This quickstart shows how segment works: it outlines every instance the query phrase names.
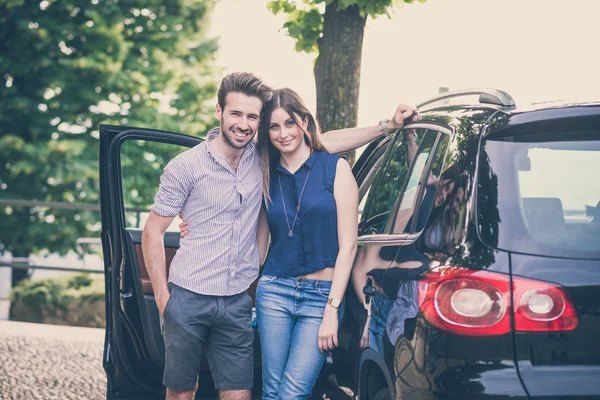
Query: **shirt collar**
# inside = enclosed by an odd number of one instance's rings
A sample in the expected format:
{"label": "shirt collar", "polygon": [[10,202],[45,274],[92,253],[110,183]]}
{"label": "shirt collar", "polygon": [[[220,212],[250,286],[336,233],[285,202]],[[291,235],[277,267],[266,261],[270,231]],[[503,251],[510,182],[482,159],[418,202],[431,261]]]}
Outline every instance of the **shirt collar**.
{"label": "shirt collar", "polygon": [[[317,152],[315,151],[311,151],[311,154],[309,158],[302,164],[298,170],[305,166],[312,170],[314,164],[316,159]],[[277,162],[276,168],[278,172],[287,173],[291,173],[281,165],[281,162]]]}

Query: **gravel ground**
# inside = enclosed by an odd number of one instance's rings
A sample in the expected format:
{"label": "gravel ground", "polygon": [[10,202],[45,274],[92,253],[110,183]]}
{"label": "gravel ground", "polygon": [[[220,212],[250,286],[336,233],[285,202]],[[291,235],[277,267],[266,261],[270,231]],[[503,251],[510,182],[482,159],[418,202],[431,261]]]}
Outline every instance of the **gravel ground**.
{"label": "gravel ground", "polygon": [[51,400],[55,399],[66,400],[78,400],[82,399],[97,400],[104,400],[106,391],[106,378],[102,365],[104,330],[100,329],[71,327],[4,321],[0,321],[0,399],[5,400]]}

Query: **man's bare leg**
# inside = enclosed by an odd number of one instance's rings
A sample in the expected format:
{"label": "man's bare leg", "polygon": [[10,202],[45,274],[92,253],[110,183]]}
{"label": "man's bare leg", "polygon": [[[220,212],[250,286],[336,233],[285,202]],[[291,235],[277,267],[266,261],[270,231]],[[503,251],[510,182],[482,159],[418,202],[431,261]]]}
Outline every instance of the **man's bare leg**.
{"label": "man's bare leg", "polygon": [[220,390],[220,400],[251,400],[251,391],[249,390]]}
{"label": "man's bare leg", "polygon": [[198,387],[198,384],[194,389],[187,391],[178,391],[171,389],[167,388],[166,396],[166,400],[193,400],[194,398],[195,393]]}

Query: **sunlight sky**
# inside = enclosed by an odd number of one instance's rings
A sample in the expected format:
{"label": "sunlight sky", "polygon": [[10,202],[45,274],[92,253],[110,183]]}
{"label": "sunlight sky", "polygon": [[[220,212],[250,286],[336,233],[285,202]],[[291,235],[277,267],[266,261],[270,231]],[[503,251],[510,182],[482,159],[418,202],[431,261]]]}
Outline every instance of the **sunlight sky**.
{"label": "sunlight sky", "polygon": [[[491,87],[507,90],[521,106],[534,102],[565,99],[600,99],[600,25],[597,21],[600,11],[600,0],[428,0],[425,4],[416,3],[397,8],[391,20],[384,17],[368,21],[363,48],[362,76],[359,109],[359,125],[370,125],[391,115],[398,102],[415,103],[436,95],[439,85],[452,88]],[[299,92],[314,111],[316,101],[312,68],[314,56],[295,53],[293,40],[280,31],[285,16],[273,16],[266,8],[266,0],[220,0],[215,9],[210,33],[221,38],[217,62],[228,71],[254,71],[274,86],[288,86]]]}

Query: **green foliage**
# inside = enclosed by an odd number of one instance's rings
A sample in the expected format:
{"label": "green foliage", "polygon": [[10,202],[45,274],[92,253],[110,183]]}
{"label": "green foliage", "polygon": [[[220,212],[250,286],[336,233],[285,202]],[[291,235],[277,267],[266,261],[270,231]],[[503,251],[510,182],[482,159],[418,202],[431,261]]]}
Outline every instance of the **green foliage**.
{"label": "green foliage", "polygon": [[[99,200],[98,173],[98,126],[102,123],[138,126],[202,136],[215,122],[212,102],[216,94],[214,55],[217,48],[217,40],[205,38],[214,0],[145,1],[142,6],[129,0],[70,0],[33,2],[22,0],[0,0],[0,180],[0,198],[97,204]],[[7,250],[20,257],[46,248],[63,253],[73,248],[77,237],[98,235],[99,217],[97,212],[14,207],[3,207],[0,212],[3,228],[0,232],[0,253]],[[139,163],[135,166],[142,176],[149,165]],[[154,197],[149,191],[138,195]]]}
{"label": "green foliage", "polygon": [[64,276],[32,281],[28,280],[23,281],[12,290],[11,295],[12,308],[11,312],[12,318],[21,321],[99,327],[105,327],[104,300],[104,280],[102,275],[91,276],[87,274],[78,274],[69,276]]}
{"label": "green foliage", "polygon": [[89,275],[85,274],[78,274],[80,275],[73,276],[67,283],[67,287],[70,288],[79,289],[83,287],[91,286],[92,282],[92,280]]}
{"label": "green foliage", "polygon": [[[323,20],[326,6],[335,5],[338,10],[344,10],[350,7],[357,7],[360,13],[374,18],[380,15],[385,15],[389,17],[394,7],[404,3],[411,4],[416,0],[305,0],[301,1],[293,0],[270,0],[266,7],[274,14],[277,15],[283,13],[287,14],[287,19],[283,26],[288,35],[296,40],[295,48],[297,52],[318,53],[318,48],[317,43],[323,32]],[[422,4],[427,0],[417,0]]]}

